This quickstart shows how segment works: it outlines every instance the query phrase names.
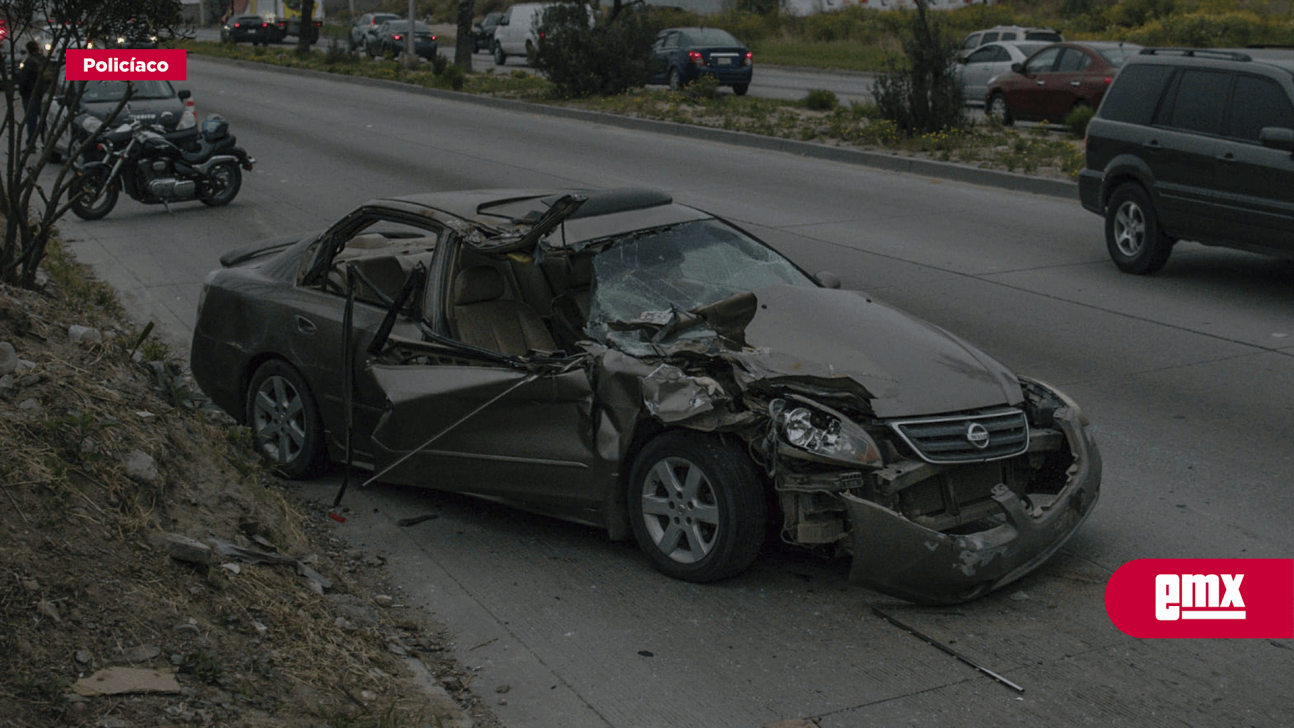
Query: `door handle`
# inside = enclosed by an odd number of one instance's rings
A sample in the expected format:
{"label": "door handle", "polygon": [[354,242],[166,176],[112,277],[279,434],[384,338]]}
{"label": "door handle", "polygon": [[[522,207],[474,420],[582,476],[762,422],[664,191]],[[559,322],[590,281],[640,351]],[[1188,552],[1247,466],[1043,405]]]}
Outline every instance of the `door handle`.
{"label": "door handle", "polygon": [[314,323],[300,314],[294,316],[297,332],[307,335],[313,335],[316,331],[316,327]]}
{"label": "door handle", "polygon": [[1069,85],[1076,88],[1080,86],[1081,82],[1077,80],[1069,81]]}
{"label": "door handle", "polygon": [[1157,152],[1161,147],[1161,146],[1157,139],[1152,139],[1142,145],[1152,152]]}
{"label": "door handle", "polygon": [[1227,153],[1219,155],[1215,158],[1220,162],[1226,164],[1233,164],[1236,160],[1234,153],[1228,151]]}
{"label": "door handle", "polygon": [[1035,82],[1037,86],[1043,86],[1045,85],[1045,81],[1043,80],[1039,80]]}

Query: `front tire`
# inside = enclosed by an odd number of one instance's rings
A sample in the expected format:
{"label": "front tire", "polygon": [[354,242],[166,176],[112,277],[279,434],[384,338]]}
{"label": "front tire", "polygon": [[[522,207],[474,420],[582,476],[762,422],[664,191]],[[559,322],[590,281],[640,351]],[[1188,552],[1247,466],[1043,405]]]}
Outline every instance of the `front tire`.
{"label": "front tire", "polygon": [[1004,126],[1012,126],[1014,123],[1014,119],[1011,114],[1005,96],[1000,91],[992,95],[989,100],[986,111],[988,116],[999,119]]}
{"label": "front tire", "polygon": [[117,202],[119,193],[115,185],[110,184],[108,178],[110,170],[104,166],[94,170],[81,173],[72,192],[78,195],[71,205],[72,212],[82,219],[87,221],[101,219],[111,212]]}
{"label": "front tire", "polygon": [[241,172],[238,165],[233,162],[223,162],[212,167],[206,180],[202,181],[202,190],[198,197],[204,204],[214,207],[228,205],[237,195],[241,186]]}
{"label": "front tire", "polygon": [[690,432],[669,432],[653,440],[636,457],[630,474],[627,503],[636,541],[658,570],[672,578],[701,583],[727,578],[742,572],[754,561],[762,546],[766,530],[766,503],[761,483],[745,453],[727,446],[719,440]]}
{"label": "front tire", "polygon": [[1118,268],[1125,272],[1144,275],[1156,272],[1164,266],[1171,252],[1172,242],[1161,231],[1153,205],[1145,189],[1137,183],[1129,182],[1117,188],[1107,204],[1105,231],[1109,255]]}
{"label": "front tire", "polygon": [[507,56],[500,44],[496,42],[494,45],[493,52],[494,63],[499,66],[502,66],[506,64]]}
{"label": "front tire", "polygon": [[293,479],[304,477],[315,471],[320,463],[323,450],[322,426],[316,405],[302,376],[289,364],[281,360],[272,360],[263,364],[256,370],[249,387],[246,404],[246,423],[251,428],[256,449],[271,465],[285,476]]}

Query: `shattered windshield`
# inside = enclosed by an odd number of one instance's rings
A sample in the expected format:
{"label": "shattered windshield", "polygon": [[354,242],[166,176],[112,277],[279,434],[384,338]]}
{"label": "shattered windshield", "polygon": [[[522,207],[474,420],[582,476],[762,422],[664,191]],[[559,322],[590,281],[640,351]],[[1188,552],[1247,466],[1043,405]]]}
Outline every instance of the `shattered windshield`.
{"label": "shattered windshield", "polygon": [[[779,254],[736,229],[717,220],[710,219],[684,223],[631,235],[594,256],[594,284],[589,313],[589,335],[632,354],[650,350],[651,331],[641,328],[626,330],[626,324],[643,323],[662,325],[668,322],[673,311],[688,311],[726,299],[733,295],[773,285],[814,286],[813,281]],[[710,336],[714,333],[705,328],[689,331],[691,337]]]}

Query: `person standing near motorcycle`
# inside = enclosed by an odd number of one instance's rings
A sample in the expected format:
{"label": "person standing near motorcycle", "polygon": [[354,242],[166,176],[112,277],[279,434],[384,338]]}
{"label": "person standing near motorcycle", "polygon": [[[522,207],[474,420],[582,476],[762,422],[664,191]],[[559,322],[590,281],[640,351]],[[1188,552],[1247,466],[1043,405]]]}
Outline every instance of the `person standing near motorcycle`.
{"label": "person standing near motorcycle", "polygon": [[44,133],[43,99],[53,73],[53,69],[48,58],[44,55],[39,43],[33,39],[26,43],[26,56],[17,73],[19,92],[23,102],[25,117],[24,124],[27,129],[27,140],[30,144],[36,137]]}

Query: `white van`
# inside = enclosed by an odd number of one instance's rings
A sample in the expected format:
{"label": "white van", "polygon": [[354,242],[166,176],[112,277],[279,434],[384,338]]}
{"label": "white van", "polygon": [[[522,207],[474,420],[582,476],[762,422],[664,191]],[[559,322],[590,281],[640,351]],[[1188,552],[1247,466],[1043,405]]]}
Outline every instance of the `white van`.
{"label": "white van", "polygon": [[517,54],[527,56],[534,50],[538,42],[538,26],[542,18],[542,12],[549,5],[542,3],[522,3],[510,7],[496,25],[492,49],[496,65],[505,65],[508,56]]}
{"label": "white van", "polygon": [[[538,44],[538,27],[542,19],[543,11],[555,3],[522,3],[514,5],[507,10],[494,29],[494,40],[491,47],[496,65],[504,65],[509,55],[520,55],[528,57]],[[593,23],[593,9],[588,8],[590,27]]]}

